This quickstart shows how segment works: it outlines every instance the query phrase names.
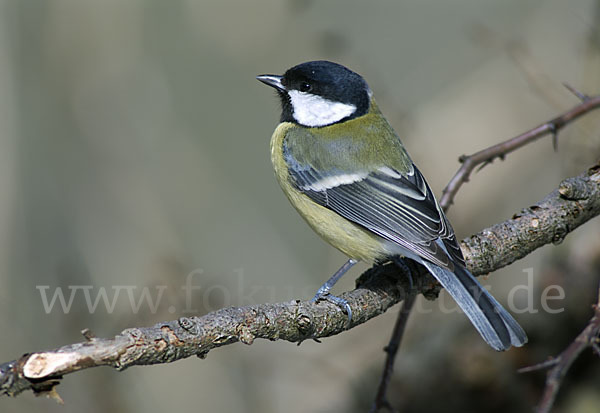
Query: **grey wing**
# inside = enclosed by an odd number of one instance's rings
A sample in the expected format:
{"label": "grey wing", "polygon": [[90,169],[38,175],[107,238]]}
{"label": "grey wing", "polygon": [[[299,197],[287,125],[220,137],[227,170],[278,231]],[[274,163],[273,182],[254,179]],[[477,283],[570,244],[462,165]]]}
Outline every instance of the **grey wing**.
{"label": "grey wing", "polygon": [[[335,171],[327,172],[318,172],[310,167],[300,167],[298,163],[289,163],[292,180],[296,187],[316,202],[349,220],[364,227],[385,239],[394,242],[425,259],[442,267],[453,270],[455,262],[464,267],[464,260],[453,231],[420,171],[414,165],[409,174],[402,174],[387,167],[382,167],[369,173],[349,174]],[[435,241],[442,240],[447,252]]]}
{"label": "grey wing", "polygon": [[527,340],[526,334],[513,318],[473,277],[465,267],[464,259],[452,229],[429,187],[418,169],[413,165],[407,173],[400,173],[388,167],[375,168],[371,171],[353,172],[332,169],[328,171],[318,171],[308,164],[298,162],[288,153],[286,157],[292,181],[297,188],[316,202],[389,241],[394,242],[418,256],[417,261],[422,263],[447,290],[463,310],[487,343],[497,350],[505,350],[512,345],[521,347]]}

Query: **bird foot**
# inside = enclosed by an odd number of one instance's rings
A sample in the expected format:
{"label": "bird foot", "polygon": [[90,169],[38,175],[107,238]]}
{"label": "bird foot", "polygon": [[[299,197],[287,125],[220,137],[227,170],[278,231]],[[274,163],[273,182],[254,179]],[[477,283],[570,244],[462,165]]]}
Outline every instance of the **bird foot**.
{"label": "bird foot", "polygon": [[331,294],[327,291],[322,291],[319,289],[316,294],[310,302],[316,303],[320,300],[326,300],[336,305],[346,312],[348,316],[347,325],[350,326],[352,318],[352,311],[348,301],[340,297]]}

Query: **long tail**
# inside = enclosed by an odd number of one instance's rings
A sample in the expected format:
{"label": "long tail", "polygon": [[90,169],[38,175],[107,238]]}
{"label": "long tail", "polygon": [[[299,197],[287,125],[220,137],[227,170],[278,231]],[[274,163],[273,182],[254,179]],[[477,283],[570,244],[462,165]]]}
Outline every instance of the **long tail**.
{"label": "long tail", "polygon": [[519,324],[473,276],[470,272],[459,265],[455,265],[455,272],[453,273],[423,259],[421,262],[450,294],[460,307],[486,342],[493,348],[498,351],[506,350],[512,346],[519,347],[527,342],[526,334]]}

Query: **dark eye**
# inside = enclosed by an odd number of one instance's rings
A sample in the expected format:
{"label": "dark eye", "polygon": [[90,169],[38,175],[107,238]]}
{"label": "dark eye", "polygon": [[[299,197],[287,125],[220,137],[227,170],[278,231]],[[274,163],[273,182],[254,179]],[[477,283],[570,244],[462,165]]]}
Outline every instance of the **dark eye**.
{"label": "dark eye", "polygon": [[305,82],[302,82],[299,87],[299,91],[302,92],[307,92],[311,90],[312,88],[312,87],[309,83]]}

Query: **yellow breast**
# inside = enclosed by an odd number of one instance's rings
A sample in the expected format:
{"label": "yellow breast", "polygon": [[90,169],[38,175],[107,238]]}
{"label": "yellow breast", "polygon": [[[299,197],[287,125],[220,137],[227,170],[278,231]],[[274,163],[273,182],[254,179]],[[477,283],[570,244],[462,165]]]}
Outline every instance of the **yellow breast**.
{"label": "yellow breast", "polygon": [[283,154],[283,143],[287,130],[295,125],[285,122],[279,125],[274,132],[271,139],[271,158],[277,179],[283,191],[294,207],[316,233],[327,242],[353,259],[370,261],[383,258],[393,253],[390,249],[390,243],[360,226],[355,224],[332,211],[316,203],[294,187],[290,181],[288,170]]}

